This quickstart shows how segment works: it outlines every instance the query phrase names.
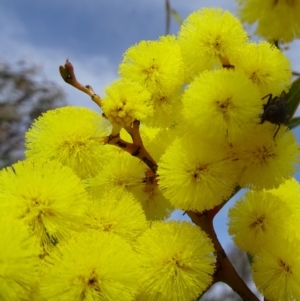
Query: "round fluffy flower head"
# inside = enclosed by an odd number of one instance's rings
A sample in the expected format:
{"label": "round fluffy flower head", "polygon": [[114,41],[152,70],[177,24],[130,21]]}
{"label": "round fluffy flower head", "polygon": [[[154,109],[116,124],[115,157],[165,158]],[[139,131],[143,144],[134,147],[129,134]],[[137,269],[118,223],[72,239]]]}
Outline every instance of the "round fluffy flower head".
{"label": "round fluffy flower head", "polygon": [[159,188],[156,180],[152,181],[148,180],[142,185],[140,185],[133,189],[132,192],[140,202],[148,220],[162,220],[168,218],[174,209],[169,200],[164,196]]}
{"label": "round fluffy flower head", "polygon": [[148,224],[142,208],[139,202],[129,193],[120,189],[108,190],[99,200],[93,201],[90,205],[88,211],[88,216],[89,218],[87,222],[89,227],[98,231],[103,231],[119,235],[130,243],[134,242],[139,235],[147,228]]}
{"label": "round fluffy flower head", "polygon": [[300,244],[299,240],[292,239],[294,240],[285,240],[275,241],[274,244],[258,254],[254,258],[254,262],[252,265],[252,275],[257,288],[264,296],[268,300],[292,301],[296,300],[300,300],[300,289],[299,285],[300,281]]}
{"label": "round fluffy flower head", "polygon": [[300,34],[300,2],[297,0],[266,0],[262,1],[258,0],[237,0],[239,6],[239,13],[242,21],[251,24],[257,22],[256,34],[257,34],[269,40],[278,41],[289,42],[296,38],[299,38]]}
{"label": "round fluffy flower head", "polygon": [[241,46],[242,47],[247,43],[247,34],[237,18],[232,15],[229,11],[224,11],[220,9],[212,8],[204,8],[189,15],[181,27],[179,34],[178,41],[181,48],[183,60],[186,66],[187,80],[189,81],[199,74],[203,70],[222,66],[222,64],[227,64],[231,62]]}
{"label": "round fluffy flower head", "polygon": [[88,179],[84,182],[89,191],[92,196],[97,200],[103,194],[106,189],[111,189],[122,188],[131,191],[133,187],[140,186],[143,184],[144,173],[145,171],[145,167],[144,163],[140,161],[136,158],[125,152],[121,152],[116,154],[107,162],[99,172],[96,177]]}
{"label": "round fluffy flower head", "polygon": [[29,300],[29,295],[33,284],[37,276],[37,272],[39,248],[35,238],[31,235],[29,235],[28,227],[19,221],[2,216],[0,219],[0,270],[0,298],[2,301],[21,300]]}
{"label": "round fluffy flower head", "polygon": [[42,246],[46,248],[55,244],[59,241],[70,237],[72,231],[80,229],[83,219],[83,215],[86,209],[87,195],[80,180],[69,167],[63,166],[58,162],[54,161],[37,161],[27,160],[27,161],[16,163],[12,167],[1,171],[0,176],[0,214],[5,215],[9,213],[15,218],[23,220],[31,229],[40,241]]}
{"label": "round fluffy flower head", "polygon": [[300,213],[300,204],[299,200],[300,192],[300,184],[294,177],[283,182],[278,188],[270,190],[268,191],[277,196],[291,208],[292,211],[296,213],[296,212]]}
{"label": "round fluffy flower head", "polygon": [[245,46],[238,57],[234,60],[232,62],[236,69],[241,69],[247,76],[258,88],[262,97],[268,94],[279,95],[284,90],[289,89],[292,77],[291,66],[290,62],[283,52],[273,45],[263,41],[258,43],[250,43]]}
{"label": "round fluffy flower head", "polygon": [[140,129],[141,135],[143,142],[143,143],[148,151],[154,159],[157,162],[166,149],[171,143],[174,140],[178,133],[176,131],[175,127],[163,128],[165,127],[154,127],[142,125]]}
{"label": "round fluffy flower head", "polygon": [[133,300],[136,293],[139,282],[137,276],[138,262],[135,254],[131,248],[122,238],[117,235],[101,232],[91,231],[88,233],[81,233],[75,237],[66,244],[59,246],[57,252],[53,252],[48,260],[49,264],[48,270],[45,270],[44,276],[41,281],[41,295],[49,301],[67,301],[71,300],[92,301],[112,301],[121,299],[125,301],[129,301]]}
{"label": "round fluffy flower head", "polygon": [[285,226],[289,221],[289,217],[292,213],[288,205],[280,200],[280,198],[269,192],[263,191],[250,191],[229,210],[229,217],[228,230],[229,234],[233,236],[234,241],[238,247],[245,251],[253,254],[274,241],[281,235],[286,234],[286,230]]}
{"label": "round fluffy flower head", "polygon": [[285,127],[281,125],[281,127],[275,138],[273,138],[277,125],[266,122],[263,124],[256,125],[250,132],[246,133],[244,138],[237,142],[234,146],[237,156],[239,164],[243,165],[243,170],[239,179],[239,185],[242,187],[249,187],[257,189],[269,189],[277,187],[285,180],[291,178],[296,171],[296,164],[299,164],[299,148],[293,132],[291,131],[287,131]]}
{"label": "round fluffy flower head", "polygon": [[146,124],[151,126],[168,127],[172,126],[182,119],[181,118],[182,103],[181,99],[182,95],[182,91],[181,90],[169,95],[168,94],[162,95],[153,100],[153,116],[144,121]]}
{"label": "round fluffy flower head", "polygon": [[214,268],[215,259],[213,254],[214,250],[212,243],[205,233],[196,226],[186,222],[171,221],[169,222],[153,222],[150,229],[143,234],[138,241],[136,249],[140,256],[141,263],[140,278],[142,283],[141,288],[140,299],[146,301],[162,301],[166,300],[173,301],[182,301],[195,300],[208,286],[212,281],[212,277],[215,267]]}
{"label": "round fluffy flower head", "polygon": [[125,127],[130,127],[135,120],[142,121],[153,114],[153,104],[151,100],[151,95],[144,87],[137,83],[126,79],[119,79],[114,82],[106,88],[106,94],[108,95],[103,98],[103,104],[102,108],[105,115],[113,126],[120,128]]}
{"label": "round fluffy flower head", "polygon": [[172,94],[180,89],[184,80],[184,67],[179,46],[174,36],[164,36],[156,41],[141,41],[140,43],[129,48],[124,55],[124,58],[119,68],[119,73],[123,78],[131,80],[140,84],[150,92],[154,100],[158,99],[162,96]]}
{"label": "round fluffy flower head", "polygon": [[201,212],[207,209],[211,209],[225,200],[231,195],[234,189],[236,180],[235,163],[230,159],[226,148],[223,144],[219,144],[215,141],[200,139],[197,134],[190,134],[177,139],[169,146],[159,162],[158,167],[159,185],[163,193],[175,207],[184,210],[195,210]]}
{"label": "round fluffy flower head", "polygon": [[70,167],[76,172],[79,177],[84,178],[95,175],[101,165],[104,158],[103,147],[103,139],[107,134],[107,121],[98,113],[86,108],[78,107],[63,107],[46,112],[36,120],[26,134],[26,156],[34,160],[38,160],[42,159],[49,160],[55,159],[65,165]]}
{"label": "round fluffy flower head", "polygon": [[184,94],[182,99],[183,105],[183,114],[184,118],[191,126],[195,126],[200,135],[213,138],[218,137],[228,138],[230,140],[243,136],[247,130],[255,124],[259,122],[259,117],[262,107],[262,101],[258,90],[242,71],[237,71],[225,69],[211,71],[205,71],[200,75],[189,85]]}

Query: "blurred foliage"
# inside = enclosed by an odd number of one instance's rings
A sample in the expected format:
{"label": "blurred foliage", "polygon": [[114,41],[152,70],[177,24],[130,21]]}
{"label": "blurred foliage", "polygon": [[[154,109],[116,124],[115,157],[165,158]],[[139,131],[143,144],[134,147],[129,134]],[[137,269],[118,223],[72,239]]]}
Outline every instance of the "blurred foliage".
{"label": "blurred foliage", "polygon": [[40,68],[35,65],[28,63],[24,61],[20,61],[15,64],[0,61],[0,168],[5,167],[24,157],[24,135],[34,119],[41,115],[44,112],[50,109],[66,105],[65,97],[62,89],[52,82],[44,78]]}

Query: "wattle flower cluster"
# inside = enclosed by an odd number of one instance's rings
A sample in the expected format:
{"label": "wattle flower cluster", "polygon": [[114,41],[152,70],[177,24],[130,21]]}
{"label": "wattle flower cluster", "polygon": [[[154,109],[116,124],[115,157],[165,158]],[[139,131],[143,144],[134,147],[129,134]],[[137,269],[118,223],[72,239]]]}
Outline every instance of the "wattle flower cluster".
{"label": "wattle flower cluster", "polygon": [[[0,172],[0,216],[6,222],[0,223],[0,280],[8,276],[12,281],[0,281],[0,300],[95,301],[101,300],[148,301],[194,301],[211,286],[218,266],[215,246],[208,234],[192,223],[166,220],[175,208],[193,212],[200,215],[223,204],[240,188],[252,189],[231,210],[229,216],[229,231],[237,245],[254,256],[253,273],[258,289],[270,300],[300,300],[300,252],[300,239],[295,230],[300,207],[295,200],[299,198],[299,184],[292,178],[299,163],[299,147],[294,135],[284,124],[275,124],[267,121],[261,124],[261,115],[270,95],[277,96],[290,89],[292,76],[290,62],[280,50],[266,42],[253,43],[248,41],[246,32],[238,19],[228,12],[220,9],[205,8],[191,14],[184,22],[177,36],[166,36],[154,41],[143,41],[127,49],[119,68],[120,78],[107,87],[105,96],[99,101],[103,114],[81,107],[66,107],[47,112],[36,120],[26,134],[26,159]],[[12,262],[2,269],[3,261]]]}

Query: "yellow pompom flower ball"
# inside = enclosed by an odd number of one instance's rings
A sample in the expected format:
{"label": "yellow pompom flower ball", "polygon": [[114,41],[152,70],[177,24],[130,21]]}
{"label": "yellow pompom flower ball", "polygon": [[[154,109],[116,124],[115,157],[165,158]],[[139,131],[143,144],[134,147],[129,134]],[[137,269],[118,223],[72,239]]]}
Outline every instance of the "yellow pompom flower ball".
{"label": "yellow pompom flower ball", "polygon": [[300,184],[294,177],[283,182],[278,188],[269,190],[271,193],[277,196],[292,209],[294,213],[300,213]]}
{"label": "yellow pompom flower ball", "polygon": [[44,275],[41,280],[40,289],[42,297],[49,301],[68,301],[72,300],[89,301],[109,301],[116,300],[133,301],[140,282],[137,276],[139,265],[137,257],[135,253],[127,242],[117,235],[103,232],[91,231],[90,232],[81,233],[74,237],[66,244],[59,246],[57,251],[52,253],[48,259],[47,257],[48,268],[44,270]]}
{"label": "yellow pompom flower ball", "polygon": [[175,126],[167,128],[163,127],[153,127],[149,126],[143,125],[140,128],[141,136],[145,147],[154,159],[157,162],[166,149],[174,140],[177,135],[178,135],[178,131],[176,130]]}
{"label": "yellow pompom flower ball", "polygon": [[292,177],[296,170],[296,165],[299,164],[299,160],[300,150],[295,136],[293,132],[286,129],[286,127],[282,126],[274,139],[274,134],[278,126],[270,123],[265,123],[263,124],[259,124],[254,127],[240,140],[233,144],[233,148],[236,154],[237,163],[240,164],[243,170],[239,178],[239,185],[242,187],[248,187],[256,189],[269,189],[277,187],[286,180]]}
{"label": "yellow pompom flower ball", "polygon": [[[29,297],[33,286],[38,276],[38,269],[40,248],[34,236],[30,235],[28,227],[24,223],[6,216],[5,217],[1,216],[0,221],[0,283],[0,301],[13,301],[30,300]],[[10,213],[6,211],[6,215]],[[3,202],[1,199],[0,203]]]}
{"label": "yellow pompom flower ball", "polygon": [[61,165],[58,161],[37,161],[27,160],[23,162],[19,162],[0,172],[0,217],[9,214],[14,218],[22,220],[28,226],[38,239],[41,245],[46,251],[58,242],[68,239],[75,231],[79,231],[83,228],[84,220],[84,215],[86,211],[88,196],[80,180],[69,167]]}
{"label": "yellow pompom flower ball", "polygon": [[94,177],[88,179],[84,181],[86,187],[91,196],[96,199],[101,198],[105,190],[109,190],[121,188],[131,192],[134,187],[141,186],[143,185],[143,178],[145,177],[145,173],[146,167],[141,161],[127,153],[123,152],[119,152],[114,155],[110,159],[102,168],[98,170],[98,174]]}
{"label": "yellow pompom flower ball", "polygon": [[223,11],[222,9],[212,8],[204,8],[190,14],[181,27],[178,38],[182,53],[183,60],[187,70],[186,75],[187,81],[189,82],[197,75],[204,70],[220,67],[223,65],[228,65],[238,52],[240,48],[245,46],[247,41],[247,34],[240,22],[235,16],[228,11]]}
{"label": "yellow pompom flower ball", "polygon": [[35,160],[56,160],[67,166],[71,167],[79,177],[84,178],[95,175],[105,159],[105,151],[103,147],[103,140],[108,134],[107,128],[108,124],[101,114],[89,109],[81,107],[64,107],[48,111],[36,120],[26,134],[26,156]]}
{"label": "yellow pompom flower ball", "polygon": [[128,243],[132,243],[145,231],[148,226],[145,214],[139,202],[134,198],[132,194],[120,189],[111,189],[104,193],[104,194],[100,199],[96,199],[91,202],[87,211],[88,218],[87,223],[88,227],[97,231],[102,231],[116,234],[124,238]]}
{"label": "yellow pompom flower ball", "polygon": [[269,40],[277,41],[290,42],[300,36],[300,1],[296,0],[263,0],[265,1],[257,0],[237,0],[239,7],[239,14],[242,21],[249,24],[257,23],[256,34],[257,34]]}
{"label": "yellow pompom flower ball", "polygon": [[184,119],[191,127],[195,127],[201,137],[211,138],[220,140],[227,139],[231,140],[243,136],[255,124],[259,122],[259,115],[262,109],[262,101],[258,89],[247,77],[242,71],[224,69],[212,71],[206,71],[202,73],[188,86],[183,95],[183,115]]}
{"label": "yellow pompom flower ball", "polygon": [[273,245],[268,245],[265,249],[254,256],[254,261],[252,265],[252,271],[253,279],[259,292],[261,292],[267,300],[274,300],[289,301],[300,300],[300,289],[299,285],[300,281],[300,241],[294,237],[291,239],[282,239],[274,241]]}
{"label": "yellow pompom flower ball", "polygon": [[174,209],[169,200],[164,196],[162,192],[159,188],[156,180],[152,180],[148,179],[143,184],[136,187],[132,189],[132,192],[141,204],[146,216],[148,220],[163,220],[169,217]]}
{"label": "yellow pompom flower ball", "polygon": [[139,275],[141,282],[141,286],[139,296],[139,300],[150,301],[156,300],[157,301],[188,301],[195,300],[212,282],[212,278],[215,268],[214,248],[210,239],[196,226],[186,222],[170,221],[168,222],[153,222],[151,226],[140,238],[137,243],[136,250],[139,255],[141,263],[141,267],[139,271]]}
{"label": "yellow pompom flower ball", "polygon": [[119,130],[123,127],[130,127],[135,120],[144,121],[145,119],[153,114],[153,104],[150,93],[141,85],[136,82],[131,81],[126,79],[120,79],[115,81],[110,85],[106,87],[106,95],[103,99],[103,104],[102,108],[105,115],[114,127]]}
{"label": "yellow pompom flower ball", "polygon": [[270,244],[279,237],[283,237],[287,231],[286,225],[289,223],[289,219],[292,214],[292,211],[287,204],[280,200],[280,198],[269,192],[263,191],[251,191],[246,193],[242,199],[236,202],[234,206],[229,211],[228,233],[232,236],[234,241],[238,247],[245,251],[253,254],[259,251],[268,244]]}
{"label": "yellow pompom flower ball", "polygon": [[183,86],[184,68],[180,48],[174,36],[162,36],[158,41],[143,41],[131,47],[125,52],[123,60],[119,68],[119,74],[124,78],[138,83],[150,92],[154,100],[158,101],[161,96],[174,94],[177,91]]}
{"label": "yellow pompom flower ball", "polygon": [[176,208],[184,210],[194,210],[200,212],[211,209],[220,204],[229,197],[233,193],[237,177],[235,162],[231,158],[228,151],[224,145],[212,140],[199,139],[197,134],[193,133],[176,139],[168,148],[158,163],[158,183],[162,192]]}
{"label": "yellow pompom flower ball", "polygon": [[150,126],[167,128],[171,127],[181,121],[181,117],[182,103],[181,99],[182,97],[182,89],[172,94],[164,94],[159,96],[155,99],[153,99],[153,116],[146,119],[144,123]]}
{"label": "yellow pompom flower ball", "polygon": [[273,45],[264,41],[257,43],[250,43],[245,46],[240,53],[232,62],[236,69],[242,70],[247,76],[259,89],[261,97],[263,97],[268,94],[279,95],[284,90],[286,91],[290,88],[292,76],[291,64],[289,60],[282,51]]}

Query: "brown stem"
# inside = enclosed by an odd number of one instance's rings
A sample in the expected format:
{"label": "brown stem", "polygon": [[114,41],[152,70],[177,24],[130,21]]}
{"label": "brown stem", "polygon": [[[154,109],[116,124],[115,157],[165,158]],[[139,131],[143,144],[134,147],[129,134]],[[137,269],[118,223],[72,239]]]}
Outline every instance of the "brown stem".
{"label": "brown stem", "polygon": [[64,66],[59,66],[59,69],[61,76],[65,82],[69,84],[79,90],[89,95],[94,102],[101,107],[102,106],[102,102],[100,96],[96,94],[95,93],[90,85],[85,86],[78,82],[76,78],[73,66],[67,59],[66,62]]}
{"label": "brown stem", "polygon": [[235,69],[235,66],[230,64],[229,60],[225,57],[223,57],[220,55],[219,54],[219,58],[222,64],[222,67],[228,69]]}
{"label": "brown stem", "polygon": [[[152,177],[156,175],[157,168],[157,164],[145,148],[142,141],[140,134],[139,128],[140,122],[136,120],[131,127],[124,128],[130,135],[132,137],[133,143],[129,143],[121,139],[118,134],[120,129],[113,130],[112,134],[106,138],[106,143],[118,146],[133,156],[135,156],[142,160],[151,170],[152,174]],[[61,75],[64,81],[79,90],[89,95],[93,101],[101,107],[102,107],[102,101],[99,95],[96,94],[90,85],[83,86],[80,82],[77,81],[74,70],[73,65],[67,60],[64,66],[60,66],[59,69]]]}
{"label": "brown stem", "polygon": [[187,213],[193,222],[201,228],[211,239],[214,245],[216,252],[216,260],[217,258],[216,270],[214,274],[214,283],[220,281],[225,283],[231,287],[244,301],[259,301],[255,294],[251,291],[242,279],[238,274],[227,256],[218,239],[214,230],[213,223],[213,218],[215,215],[215,211],[207,211],[201,214],[191,211],[187,211]]}
{"label": "brown stem", "polygon": [[120,138],[119,134],[115,136],[109,135],[106,140],[105,142],[109,144],[114,145],[120,148],[143,161],[150,169],[152,173],[152,174],[148,176],[152,176],[152,177],[156,175],[157,168],[157,164],[147,151],[143,145],[139,145],[134,143],[130,143],[125,141]]}
{"label": "brown stem", "polygon": [[133,126],[127,127],[124,129],[128,132],[132,139],[135,144],[140,146],[143,147],[143,144],[139,129],[140,129],[140,121],[136,120],[135,120],[132,125]]}

